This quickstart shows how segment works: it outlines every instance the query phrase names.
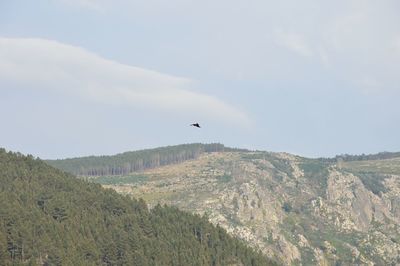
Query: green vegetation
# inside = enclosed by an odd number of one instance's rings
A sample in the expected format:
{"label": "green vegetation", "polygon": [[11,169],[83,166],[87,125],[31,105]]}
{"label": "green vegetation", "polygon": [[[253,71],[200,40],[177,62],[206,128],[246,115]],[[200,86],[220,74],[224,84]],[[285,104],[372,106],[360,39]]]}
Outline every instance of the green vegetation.
{"label": "green vegetation", "polygon": [[89,179],[90,181],[104,185],[118,185],[131,184],[142,183],[146,181],[147,181],[148,177],[147,176],[139,175],[130,175],[128,176],[102,176]]}
{"label": "green vegetation", "polygon": [[[308,217],[304,216],[300,217],[292,213],[285,218],[283,225],[285,237],[293,243],[298,242],[297,235],[300,234],[305,235],[310,245],[324,251],[325,258],[329,261],[329,265],[352,265],[356,262],[361,263],[358,261],[353,261],[352,252],[348,245],[358,246],[358,243],[362,237],[360,234],[353,232],[339,232],[332,226],[321,221],[316,220],[310,221]],[[302,254],[302,265],[315,265],[315,255],[309,247],[302,247],[300,250]]]}
{"label": "green vegetation", "polygon": [[314,183],[314,184],[318,184],[318,187],[324,190],[327,186],[327,182],[329,171],[328,173],[328,168],[330,165],[330,163],[322,161],[318,159],[304,159],[302,163],[298,164],[304,172],[304,176]]}
{"label": "green vegetation", "polygon": [[400,175],[400,158],[392,158],[394,159],[376,160],[353,161],[351,161],[342,163],[342,167],[345,169],[350,171],[354,173],[374,173],[391,174]]}
{"label": "green vegetation", "polygon": [[336,156],[335,159],[338,160],[340,159],[346,162],[354,161],[358,161],[383,160],[396,158],[400,158],[400,152],[383,152],[375,154],[371,154],[365,155],[367,154],[355,155],[351,155],[347,154],[341,155]]}
{"label": "green vegetation", "polygon": [[293,209],[293,208],[290,202],[284,202],[282,207],[284,211],[288,213],[292,211]]}
{"label": "green vegetation", "polygon": [[111,156],[93,156],[59,160],[47,160],[46,162],[54,167],[73,174],[81,176],[103,176],[124,175],[135,172],[170,164],[174,164],[193,159],[204,153],[228,151],[242,151],[238,149],[228,148],[221,144],[216,143],[210,144],[198,144],[187,144],[144,150],[123,153]]}
{"label": "green vegetation", "polygon": [[118,194],[111,190],[102,189],[100,185],[86,182],[54,168],[31,156],[25,156],[0,149],[0,261],[2,265],[229,265],[233,264],[256,265],[269,265],[273,263],[246,246],[242,242],[231,237],[222,229],[209,223],[206,218],[180,211],[175,208],[157,206],[150,211],[143,200],[135,200]]}
{"label": "green vegetation", "polygon": [[360,179],[366,188],[374,193],[374,194],[379,195],[381,192],[384,193],[388,191],[386,187],[384,186],[383,182],[386,177],[385,175],[372,173],[358,173],[357,175]]}
{"label": "green vegetation", "polygon": [[224,175],[218,176],[216,177],[218,181],[222,183],[226,183],[230,182],[233,178],[231,175],[225,174]]}
{"label": "green vegetation", "polygon": [[390,175],[400,175],[400,158],[396,156],[396,158],[373,160],[349,161],[341,163],[341,167],[345,170],[350,172],[358,176],[366,188],[373,192],[374,194],[378,195],[382,192],[384,193],[388,191],[384,184],[384,180]]}
{"label": "green vegetation", "polygon": [[[246,160],[251,161],[261,170],[264,170],[268,168],[266,168],[258,162],[255,160],[266,160],[272,164],[276,169],[274,172],[275,174],[274,178],[275,177],[276,177],[282,181],[282,177],[280,172],[284,172],[287,176],[291,177],[293,173],[293,170],[288,160],[280,158],[268,152],[257,152],[259,153],[242,154],[242,159]],[[277,175],[280,177],[275,176]]]}

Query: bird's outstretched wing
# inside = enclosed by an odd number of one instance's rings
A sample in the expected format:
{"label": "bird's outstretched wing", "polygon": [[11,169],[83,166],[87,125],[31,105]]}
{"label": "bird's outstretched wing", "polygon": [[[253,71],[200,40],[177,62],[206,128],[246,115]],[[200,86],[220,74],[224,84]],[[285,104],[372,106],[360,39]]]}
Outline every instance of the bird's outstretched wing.
{"label": "bird's outstretched wing", "polygon": [[194,124],[189,125],[192,126],[196,127],[201,128],[199,124],[198,123],[194,123]]}

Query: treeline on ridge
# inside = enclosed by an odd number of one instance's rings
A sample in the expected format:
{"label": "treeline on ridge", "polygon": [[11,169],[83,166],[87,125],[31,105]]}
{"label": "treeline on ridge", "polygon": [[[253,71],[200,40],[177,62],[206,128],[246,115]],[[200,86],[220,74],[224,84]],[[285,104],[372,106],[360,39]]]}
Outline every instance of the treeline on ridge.
{"label": "treeline on ridge", "polygon": [[373,154],[367,154],[355,155],[351,155],[347,154],[335,156],[336,160],[341,159],[344,161],[356,161],[375,160],[379,160],[392,159],[398,157],[400,157],[400,152],[379,152],[381,153]]}
{"label": "treeline on ridge", "polygon": [[357,161],[378,160],[383,160],[396,158],[400,157],[400,152],[379,152],[381,153],[371,154],[364,154],[356,155],[346,154],[336,155],[335,157],[331,158],[318,158],[319,161],[331,163],[335,163],[340,160],[346,162]]}
{"label": "treeline on ridge", "polygon": [[57,168],[79,176],[99,176],[122,175],[128,174],[134,172],[165,165],[179,163],[188,160],[195,159],[200,155],[204,153],[230,151],[239,151],[239,149],[228,148],[223,145],[218,143],[206,144],[194,143],[196,144],[185,144],[152,149],[128,152],[110,156],[94,156],[57,160],[47,160],[46,162]]}
{"label": "treeline on ridge", "polygon": [[238,240],[231,237],[222,229],[209,223],[206,218],[180,211],[176,208],[159,206],[149,210],[143,200],[137,200],[120,195],[113,191],[104,189],[99,185],[86,182],[50,166],[38,159],[0,149],[0,265],[233,265],[269,265],[273,263]]}

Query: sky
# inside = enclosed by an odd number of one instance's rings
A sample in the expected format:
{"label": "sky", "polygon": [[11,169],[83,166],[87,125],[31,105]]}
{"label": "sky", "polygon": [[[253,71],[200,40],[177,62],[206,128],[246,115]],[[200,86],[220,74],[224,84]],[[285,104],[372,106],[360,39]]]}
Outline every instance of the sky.
{"label": "sky", "polygon": [[[0,0],[0,147],[49,159],[111,154],[134,150],[187,143],[220,143],[232,147],[291,153],[309,157],[330,157],[339,154],[367,154],[385,151],[400,151],[400,2],[396,0],[343,0],[331,1],[309,0],[237,0],[201,1],[179,0],[35,0]],[[200,123],[201,129],[188,126],[196,122]]]}

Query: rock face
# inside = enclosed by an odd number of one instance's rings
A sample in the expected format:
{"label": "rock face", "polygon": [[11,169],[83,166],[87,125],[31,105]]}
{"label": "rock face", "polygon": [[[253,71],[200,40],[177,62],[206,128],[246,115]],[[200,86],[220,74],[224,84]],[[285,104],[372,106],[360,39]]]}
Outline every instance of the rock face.
{"label": "rock face", "polygon": [[[207,215],[210,221],[223,227],[230,233],[241,238],[270,256],[287,265],[400,265],[400,159],[379,160],[379,165],[383,164],[390,168],[374,167],[374,161],[370,161],[367,169],[356,162],[340,162],[339,168],[335,161],[314,160],[283,153],[251,152],[225,152],[221,153],[204,154],[199,159],[146,171],[139,174],[147,177],[145,181],[131,184],[116,184],[108,186],[122,193],[144,198],[152,206],[159,203],[174,205],[186,210]],[[381,169],[391,169],[389,173]]]}

